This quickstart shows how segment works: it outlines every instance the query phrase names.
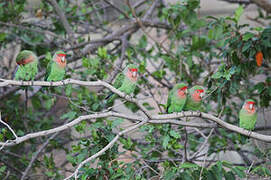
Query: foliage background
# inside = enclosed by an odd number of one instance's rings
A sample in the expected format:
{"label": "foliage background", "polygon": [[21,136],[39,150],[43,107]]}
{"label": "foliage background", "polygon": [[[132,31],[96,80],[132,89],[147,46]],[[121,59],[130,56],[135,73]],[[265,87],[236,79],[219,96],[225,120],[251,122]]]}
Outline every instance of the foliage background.
{"label": "foliage background", "polygon": [[[64,49],[68,54],[67,78],[89,81],[101,80],[112,83],[116,75],[129,63],[133,62],[139,66],[140,78],[135,96],[140,103],[153,114],[164,113],[168,90],[177,82],[186,82],[191,86],[197,84],[203,85],[206,89],[207,94],[204,100],[204,111],[218,116],[225,121],[238,126],[238,113],[245,99],[252,98],[257,101],[259,116],[255,131],[265,134],[270,134],[270,128],[271,72],[270,59],[271,35],[269,10],[257,1],[243,1],[233,14],[221,17],[200,16],[200,2],[196,0],[187,0],[171,3],[160,1],[101,1],[89,0],[75,1],[53,0],[28,2],[24,0],[11,0],[0,2],[1,79],[11,79],[15,66],[15,59],[18,52],[23,49],[33,50],[40,58],[38,79],[43,79],[44,71],[50,57],[57,49]],[[220,127],[212,128],[194,128],[168,124],[149,124],[143,126],[138,131],[122,136],[116,144],[97,159],[80,170],[80,179],[216,179],[271,178],[270,168],[270,145],[251,139],[247,141],[238,134]],[[133,122],[118,118],[100,118],[93,121],[85,121],[67,131],[60,132],[52,137],[38,137],[15,146],[3,148],[0,153],[0,179],[62,179],[73,172],[75,168],[86,158],[96,153],[108,144],[121,129],[129,127]],[[32,88],[27,108],[24,107],[25,101],[22,90],[17,87],[0,87],[0,106],[3,121],[7,122],[15,131],[18,136],[56,127],[83,115],[104,111],[104,98],[109,92],[101,88],[91,88],[73,85],[67,85],[63,87],[52,88],[48,94],[36,87]],[[255,21],[256,27],[239,22],[244,10],[254,3],[259,4],[257,16],[249,19]],[[129,114],[143,114],[135,104],[119,100],[115,104],[113,110]],[[0,142],[14,138],[11,132],[1,124]],[[264,58],[261,68],[256,65],[255,54],[259,51],[263,52]],[[41,152],[32,164],[31,159],[40,148]],[[191,118],[187,121],[206,122],[200,119]],[[30,171],[23,177],[24,173],[30,164]]]}

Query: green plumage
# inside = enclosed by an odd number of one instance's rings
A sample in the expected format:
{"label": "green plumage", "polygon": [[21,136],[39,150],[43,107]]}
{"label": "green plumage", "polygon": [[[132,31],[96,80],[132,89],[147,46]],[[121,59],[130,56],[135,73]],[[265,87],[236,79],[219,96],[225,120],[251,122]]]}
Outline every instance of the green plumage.
{"label": "green plumage", "polygon": [[178,89],[182,88],[186,86],[188,86],[184,83],[179,83],[178,85],[177,83],[169,93],[167,103],[167,112],[170,113],[176,112],[180,112],[182,111],[187,99],[186,95],[185,98],[180,98],[178,95]]}
{"label": "green plumage", "polygon": [[18,65],[17,70],[15,74],[15,80],[26,80],[24,81],[34,80],[35,77],[38,71],[38,60],[37,56],[31,51],[25,50],[19,53],[16,58],[16,62],[19,63],[30,58],[33,58],[33,61],[25,64],[22,64]]}
{"label": "green plumage", "polygon": [[66,54],[62,51],[57,51],[54,55],[52,60],[48,63],[46,72],[45,79],[47,81],[59,81],[64,79],[65,75],[65,70],[66,64],[64,67],[59,65],[60,64],[56,61],[57,55],[58,54]]}
{"label": "green plumage", "polygon": [[187,98],[186,105],[185,103],[184,110],[186,111],[190,110],[194,111],[201,110],[201,107],[202,101],[198,101],[198,102],[193,100],[192,95],[193,94],[195,90],[203,90],[203,87],[196,85],[189,89],[189,94]]}
{"label": "green plumage", "polygon": [[[240,127],[248,130],[253,130],[255,127],[256,122],[257,118],[257,114],[256,110],[255,113],[250,113],[243,107],[245,106],[243,106],[239,113],[239,120],[240,118],[239,125]],[[254,100],[250,99],[246,100],[245,103],[246,105],[246,102],[250,101],[255,102]]]}
{"label": "green plumage", "polygon": [[[122,72],[118,74],[114,83],[113,86],[122,92],[123,92],[129,95],[133,93],[135,91],[136,85],[136,81],[133,81],[128,78],[126,74],[127,73],[129,68],[132,69],[137,69],[137,66],[133,64],[129,64]],[[118,96],[115,94],[111,94],[108,99],[107,102],[107,104],[112,104],[114,101]]]}

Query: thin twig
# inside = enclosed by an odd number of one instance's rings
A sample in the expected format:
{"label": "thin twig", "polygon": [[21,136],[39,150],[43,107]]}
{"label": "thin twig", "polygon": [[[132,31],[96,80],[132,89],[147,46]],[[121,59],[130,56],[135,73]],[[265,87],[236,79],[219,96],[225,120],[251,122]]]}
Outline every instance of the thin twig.
{"label": "thin twig", "polygon": [[75,179],[77,179],[79,171],[79,169],[85,165],[87,163],[100,156],[101,155],[110,148],[114,145],[121,135],[122,136],[124,134],[129,132],[133,130],[138,128],[147,123],[147,121],[143,121],[139,123],[118,133],[112,141],[106,146],[98,152],[85,160],[79,164],[74,173],[68,177],[63,180],[67,180],[73,177],[74,175]]}
{"label": "thin twig", "polygon": [[4,124],[12,133],[17,140],[18,137],[15,132],[6,122],[2,121],[1,116],[1,110],[0,113],[0,123]]}
{"label": "thin twig", "polygon": [[71,27],[68,22],[64,12],[61,9],[56,1],[57,0],[48,0],[52,5],[55,9],[56,13],[59,15],[61,22],[63,25],[68,34],[69,38],[72,40],[72,44],[76,43],[75,42],[74,35]]}
{"label": "thin twig", "polygon": [[45,147],[49,144],[50,140],[54,139],[60,132],[61,131],[57,132],[54,134],[44,142],[40,148],[36,151],[32,157],[30,162],[27,167],[23,173],[22,178],[21,176],[21,180],[24,180],[26,178],[29,171],[33,165],[33,164],[38,157]]}

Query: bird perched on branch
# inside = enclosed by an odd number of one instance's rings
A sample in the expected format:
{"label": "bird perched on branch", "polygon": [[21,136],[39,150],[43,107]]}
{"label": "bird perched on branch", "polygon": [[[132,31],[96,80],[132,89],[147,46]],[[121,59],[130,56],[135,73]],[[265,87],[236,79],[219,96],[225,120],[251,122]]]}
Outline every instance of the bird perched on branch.
{"label": "bird perched on branch", "polygon": [[[23,50],[17,55],[16,60],[17,65],[18,65],[15,71],[15,80],[32,81],[33,81],[38,71],[38,59],[36,55],[31,51],[27,50]],[[25,110],[27,110],[28,94],[28,87],[23,87],[24,90],[25,88]]]}
{"label": "bird perched on branch", "polygon": [[243,106],[239,113],[239,120],[240,118],[239,126],[247,130],[252,130],[254,129],[257,118],[256,104],[254,100],[250,99],[249,99],[245,101]]}
{"label": "bird perched on branch", "polygon": [[17,67],[15,75],[15,80],[23,80],[25,81],[34,80],[35,77],[38,71],[38,66],[37,68],[38,63],[38,59],[36,55],[31,51],[27,50],[23,50],[17,55],[16,59]]}
{"label": "bird perched on branch", "polygon": [[184,83],[179,83],[178,85],[177,83],[169,93],[167,103],[167,111],[168,113],[177,112],[181,112],[183,109],[185,105],[187,98],[187,85]]}
{"label": "bird perched on branch", "polygon": [[51,61],[48,63],[46,72],[45,79],[47,81],[58,81],[63,80],[65,75],[66,61],[66,54],[62,51],[56,51]]}
{"label": "bird perched on branch", "polygon": [[[129,95],[133,93],[135,90],[138,78],[138,67],[134,64],[130,64],[126,66],[126,67],[122,72],[118,74],[114,83],[113,86],[122,92],[123,92]],[[113,104],[114,100],[118,97],[116,94],[111,93],[110,95],[106,97],[107,101],[107,103],[106,101],[107,106]]]}
{"label": "bird perched on branch", "polygon": [[204,88],[201,86],[196,85],[189,89],[189,95],[187,99],[186,103],[184,107],[184,110],[189,110],[196,111],[201,109],[202,99],[202,98],[204,94]]}

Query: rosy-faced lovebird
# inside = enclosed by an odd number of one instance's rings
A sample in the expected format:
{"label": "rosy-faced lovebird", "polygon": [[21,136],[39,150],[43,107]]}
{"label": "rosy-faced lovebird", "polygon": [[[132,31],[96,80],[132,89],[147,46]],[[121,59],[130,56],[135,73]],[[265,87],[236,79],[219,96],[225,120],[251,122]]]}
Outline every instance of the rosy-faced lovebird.
{"label": "rosy-faced lovebird", "polygon": [[240,127],[248,130],[252,130],[254,129],[257,118],[256,106],[254,105],[256,104],[254,100],[250,99],[246,100],[239,113],[239,118],[240,120],[239,125]]}
{"label": "rosy-faced lovebird", "polygon": [[[27,50],[23,50],[17,55],[16,60],[17,65],[15,76],[15,80],[23,80],[25,81],[34,80],[35,77],[38,71],[38,59],[36,55],[31,51]],[[28,87],[23,87],[24,90],[25,88],[25,110],[27,110],[28,94]]]}
{"label": "rosy-faced lovebird", "polygon": [[58,81],[63,80],[65,75],[66,61],[66,54],[62,51],[57,51],[54,55],[51,61],[48,63],[46,72],[45,79],[47,81]]}
{"label": "rosy-faced lovebird", "polygon": [[[136,87],[137,82],[138,78],[138,67],[134,64],[130,64],[126,66],[126,67],[122,72],[118,74],[114,83],[113,86],[122,92],[123,92],[129,95],[133,93]],[[107,104],[111,104],[116,99],[117,95],[115,94],[111,94],[105,99],[109,99],[107,100]]]}
{"label": "rosy-faced lovebird", "polygon": [[177,112],[181,112],[183,109],[187,99],[187,85],[184,83],[179,83],[174,86],[172,90],[171,89],[168,96],[167,105],[167,111],[168,113]]}
{"label": "rosy-faced lovebird", "polygon": [[37,68],[38,63],[38,59],[36,55],[31,51],[27,50],[23,50],[17,55],[16,60],[17,65],[17,70],[15,74],[15,80],[26,80],[24,81],[34,80],[35,77],[38,71],[38,66]]}
{"label": "rosy-faced lovebird", "polygon": [[202,98],[204,94],[204,88],[200,86],[196,85],[189,89],[189,94],[185,105],[184,108],[185,111],[189,110],[196,111],[201,109]]}

